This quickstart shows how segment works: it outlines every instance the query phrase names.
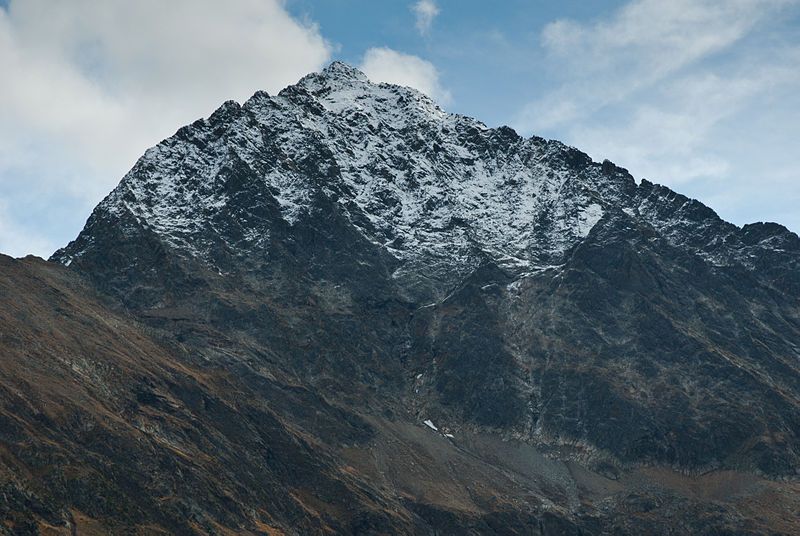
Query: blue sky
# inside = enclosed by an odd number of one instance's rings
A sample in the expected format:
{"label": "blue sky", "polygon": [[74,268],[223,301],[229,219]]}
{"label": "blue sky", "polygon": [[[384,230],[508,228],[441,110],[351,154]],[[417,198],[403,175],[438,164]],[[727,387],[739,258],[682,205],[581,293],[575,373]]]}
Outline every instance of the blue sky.
{"label": "blue sky", "polygon": [[489,3],[479,0],[440,0],[435,3],[439,11],[425,36],[415,29],[415,14],[409,7],[413,2],[400,1],[328,0],[290,0],[286,6],[295,16],[312,20],[319,24],[322,34],[334,44],[334,56],[355,65],[359,64],[366,50],[376,47],[386,47],[426,59],[435,65],[450,91],[456,98],[447,106],[449,110],[477,117],[490,125],[508,124],[521,103],[548,87],[542,71],[546,68],[544,55],[539,46],[540,34],[549,22],[566,17],[588,22],[597,13],[611,12],[624,1],[541,1],[509,0]]}
{"label": "blue sky", "polygon": [[274,92],[336,58],[360,67],[374,80],[409,84],[432,95],[451,111],[474,116],[493,126],[508,124],[524,135],[536,134],[573,144],[597,159],[609,158],[641,178],[648,178],[700,199],[732,222],[777,221],[800,232],[800,174],[795,163],[800,135],[800,2],[796,0],[670,0],[583,1],[375,0],[176,0],[166,3],[155,0],[71,0],[0,0],[0,191],[0,252],[19,256],[29,253],[46,256],[75,236],[93,208],[147,148],[228,99],[244,100],[258,88]]}

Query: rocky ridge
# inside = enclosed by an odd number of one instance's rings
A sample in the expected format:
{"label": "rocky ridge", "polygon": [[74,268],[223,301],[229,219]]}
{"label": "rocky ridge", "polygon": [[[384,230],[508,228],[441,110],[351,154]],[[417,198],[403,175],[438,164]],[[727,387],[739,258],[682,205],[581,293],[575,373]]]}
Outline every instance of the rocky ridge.
{"label": "rocky ridge", "polygon": [[[241,106],[229,100],[207,120],[199,120],[148,151],[97,210],[95,217],[129,215],[179,252],[212,262],[212,248],[222,246],[235,253],[257,249],[269,241],[269,222],[256,213],[239,215],[236,229],[220,229],[214,221],[231,217],[232,196],[241,195],[236,173],[255,174],[261,184],[251,186],[278,208],[282,220],[289,226],[315,209],[312,199],[321,195],[336,203],[357,230],[394,257],[423,271],[457,272],[441,283],[446,289],[487,259],[517,275],[565,263],[567,253],[585,238],[601,218],[626,215],[638,224],[649,225],[672,245],[690,250],[716,266],[755,269],[754,259],[768,253],[785,268],[797,268],[799,246],[797,236],[774,224],[739,229],[719,219],[708,207],[645,181],[638,186],[628,172],[607,161],[599,165],[572,147],[535,137],[524,139],[508,128],[490,129],[477,120],[444,112],[424,95],[412,89],[369,82],[362,73],[342,63],[333,63],[321,73],[313,73],[273,98],[260,91]],[[53,257],[66,264],[83,253],[80,240]]]}

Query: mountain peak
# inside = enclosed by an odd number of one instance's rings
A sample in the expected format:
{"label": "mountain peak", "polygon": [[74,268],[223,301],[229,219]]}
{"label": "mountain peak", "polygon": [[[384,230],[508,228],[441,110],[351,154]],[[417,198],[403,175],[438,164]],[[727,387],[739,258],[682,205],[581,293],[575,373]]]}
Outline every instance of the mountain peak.
{"label": "mountain peak", "polygon": [[[211,260],[221,243],[233,256],[250,255],[269,244],[267,237],[279,227],[299,225],[335,206],[362,237],[399,261],[398,279],[410,265],[439,281],[437,294],[486,260],[521,275],[566,262],[571,250],[588,238],[596,224],[621,212],[661,232],[668,241],[711,260],[715,265],[742,264],[752,268],[752,255],[734,229],[699,202],[686,203],[667,188],[637,187],[629,172],[611,162],[595,163],[588,155],[563,144],[538,138],[521,138],[509,127],[489,128],[475,119],[445,112],[418,91],[400,86],[371,83],[362,72],[337,60],[272,97],[260,91],[241,107],[233,102],[226,103],[207,121],[199,121],[149,151],[95,212],[116,218],[126,215],[178,251],[218,267],[219,259]],[[91,246],[92,230],[87,228],[78,241],[54,256],[65,264]],[[229,234],[219,232],[234,213],[261,213],[269,208],[270,217],[242,219]]]}
{"label": "mountain peak", "polygon": [[322,74],[329,78],[334,78],[342,80],[356,80],[364,82],[368,81],[367,76],[360,70],[348,64],[341,61],[333,61],[322,70]]}

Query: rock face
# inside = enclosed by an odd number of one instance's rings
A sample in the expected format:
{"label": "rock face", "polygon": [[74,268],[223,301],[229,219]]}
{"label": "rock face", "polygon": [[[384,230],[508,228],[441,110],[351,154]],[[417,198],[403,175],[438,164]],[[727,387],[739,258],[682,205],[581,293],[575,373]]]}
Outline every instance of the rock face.
{"label": "rock face", "polygon": [[[245,459],[271,474],[265,479],[228,470],[236,490],[220,485],[201,497],[194,491],[170,491],[170,496],[192,508],[197,521],[184,531],[259,530],[259,522],[286,533],[567,534],[669,532],[726,532],[796,531],[797,479],[800,456],[800,238],[775,223],[735,227],[698,202],[633,176],[610,162],[597,163],[576,149],[540,138],[521,139],[511,128],[491,129],[473,119],[446,113],[414,89],[369,82],[361,72],[338,62],[271,97],[261,91],[241,106],[232,101],[149,150],[93,213],[78,238],[53,256],[76,280],[96,290],[113,315],[128,315],[156,346],[168,348],[163,361],[192,377],[224,376],[216,398],[237,397],[220,415],[200,403],[174,379],[157,395],[141,395],[170,415],[163,398],[186,404],[195,419],[230,442],[207,445],[206,456],[240,447]],[[117,527],[136,525],[101,507],[94,517],[64,497],[51,501]],[[149,441],[162,441],[175,418],[164,416],[159,426],[138,430]],[[255,453],[265,432],[284,439],[265,460]],[[292,497],[278,507],[260,493]],[[330,506],[350,492],[351,510]],[[200,450],[202,433],[180,439]]]}

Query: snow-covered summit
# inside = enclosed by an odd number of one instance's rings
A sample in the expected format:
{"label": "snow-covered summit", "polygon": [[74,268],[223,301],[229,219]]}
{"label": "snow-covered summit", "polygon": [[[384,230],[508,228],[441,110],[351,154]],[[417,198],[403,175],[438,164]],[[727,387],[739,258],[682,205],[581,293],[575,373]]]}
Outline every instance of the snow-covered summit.
{"label": "snow-covered summit", "polygon": [[[261,213],[269,208],[289,228],[321,210],[320,199],[332,201],[368,240],[399,259],[398,278],[411,269],[442,280],[466,273],[487,260],[520,274],[563,263],[571,250],[586,238],[602,219],[628,218],[663,232],[663,238],[677,245],[690,244],[694,251],[717,263],[739,262],[739,229],[720,220],[711,210],[690,212],[669,190],[637,185],[627,171],[608,162],[596,163],[574,148],[536,137],[524,139],[508,127],[490,128],[475,119],[445,112],[428,97],[412,88],[370,82],[362,72],[338,61],[318,73],[313,73],[274,96],[259,91],[241,106],[229,100],[207,119],[194,122],[147,152],[110,195],[97,208],[82,237],[54,257],[68,263],[89,247],[92,221],[112,217],[146,229],[179,254],[207,260],[210,249],[222,246],[236,254],[267,248],[276,219]],[[690,240],[684,235],[696,225],[711,226]]]}
{"label": "snow-covered summit", "polygon": [[346,63],[339,61],[333,61],[318,74],[316,73],[312,73],[305,78],[316,78],[319,76],[326,78],[329,80],[336,79],[343,80],[357,80],[363,82],[369,82],[367,76],[360,70]]}

